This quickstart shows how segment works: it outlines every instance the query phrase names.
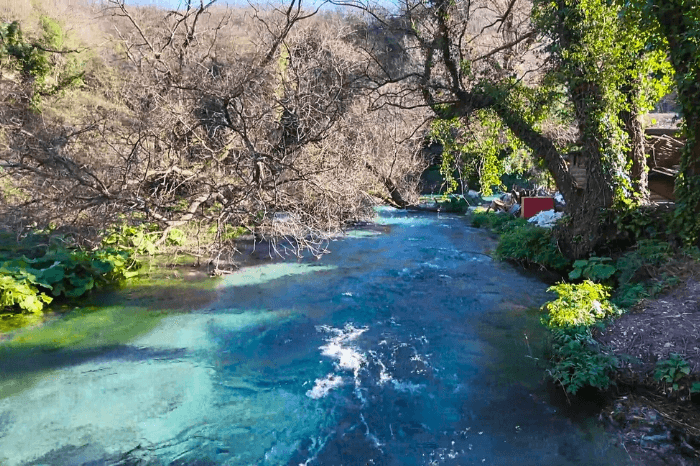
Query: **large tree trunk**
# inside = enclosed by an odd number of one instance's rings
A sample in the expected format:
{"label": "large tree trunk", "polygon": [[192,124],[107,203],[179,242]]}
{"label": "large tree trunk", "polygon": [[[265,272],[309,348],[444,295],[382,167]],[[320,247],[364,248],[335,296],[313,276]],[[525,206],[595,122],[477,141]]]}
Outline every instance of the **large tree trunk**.
{"label": "large tree trunk", "polygon": [[[551,141],[536,131],[516,113],[501,104],[497,104],[493,107],[515,135],[531,148],[535,154],[545,159],[548,168],[554,179],[558,189],[566,199],[566,212],[571,218],[570,223],[558,231],[557,238],[562,254],[572,259],[587,257],[599,243],[602,233],[600,222],[600,215],[603,209],[610,207],[613,197],[613,191],[610,173],[604,170],[601,161],[600,146],[595,138],[589,138],[583,142],[583,155],[586,159],[587,180],[585,186],[577,186],[562,156]],[[585,115],[589,111],[588,102],[597,101],[587,96],[588,91],[595,93],[597,88],[588,85],[585,89],[581,88],[573,95],[578,115]],[[580,124],[585,126],[585,119],[581,117]]]}
{"label": "large tree trunk", "polygon": [[625,91],[628,100],[629,110],[621,112],[620,117],[624,124],[630,139],[630,149],[627,157],[632,161],[632,166],[630,175],[632,182],[632,186],[635,192],[634,195],[642,204],[648,203],[650,194],[648,184],[648,172],[646,164],[645,137],[639,110],[635,102],[639,95],[640,89],[638,83],[632,83]]}
{"label": "large tree trunk", "polygon": [[567,200],[567,212],[571,218],[570,223],[558,232],[559,245],[563,254],[572,259],[587,257],[598,245],[602,236],[601,213],[612,205],[614,191],[611,171],[603,166],[603,145],[606,138],[606,134],[601,134],[593,117],[604,101],[600,87],[594,82],[586,81],[582,72],[578,84],[570,91],[582,140],[582,150],[581,154],[585,161],[586,177],[585,186],[579,187],[582,191],[581,195],[573,197],[571,201]]}
{"label": "large tree trunk", "polygon": [[647,169],[647,156],[644,150],[644,130],[639,112],[634,105],[630,102],[632,104],[631,111],[624,111],[620,116],[630,137],[630,149],[627,157],[632,161],[632,170],[630,174],[634,191],[634,196],[643,204],[649,203],[649,175]]}
{"label": "large tree trunk", "polygon": [[[602,129],[598,120],[607,103],[596,77],[590,74],[591,65],[590,61],[595,61],[596,57],[575,58],[562,54],[559,58],[566,73],[569,92],[575,111],[575,115],[580,134],[581,156],[585,162],[586,178],[585,185],[577,187],[579,192],[566,201],[566,210],[570,217],[569,223],[557,233],[560,249],[565,256],[574,259],[586,257],[598,246],[602,238],[601,214],[612,205],[614,194],[614,185],[612,161],[604,162],[606,145],[610,144],[612,136]],[[580,46],[584,32],[577,28],[580,18],[581,12],[560,0],[557,7],[558,21],[558,42],[563,49],[570,50],[575,46]]]}
{"label": "large tree trunk", "polygon": [[407,207],[409,203],[404,199],[401,193],[391,178],[382,174],[374,166],[367,162],[365,162],[366,168],[377,177],[387,190],[393,202],[398,207],[403,209]]}

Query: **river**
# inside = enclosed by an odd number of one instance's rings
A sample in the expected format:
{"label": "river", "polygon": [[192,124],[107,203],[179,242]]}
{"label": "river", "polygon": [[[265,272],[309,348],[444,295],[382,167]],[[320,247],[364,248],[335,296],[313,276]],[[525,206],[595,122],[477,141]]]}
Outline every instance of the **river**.
{"label": "river", "polygon": [[[541,344],[543,336],[535,309],[547,299],[546,284],[490,257],[494,242],[485,232],[467,227],[463,217],[380,208],[376,222],[330,243],[331,252],[322,258],[262,263],[241,269],[221,280],[214,298],[188,312],[169,313],[126,343],[77,352],[66,348],[47,353],[51,359],[26,386],[0,399],[0,465],[29,465],[352,465],[629,465],[629,456],[585,414],[550,392],[542,381]],[[12,378],[29,377],[40,368],[0,352]]]}

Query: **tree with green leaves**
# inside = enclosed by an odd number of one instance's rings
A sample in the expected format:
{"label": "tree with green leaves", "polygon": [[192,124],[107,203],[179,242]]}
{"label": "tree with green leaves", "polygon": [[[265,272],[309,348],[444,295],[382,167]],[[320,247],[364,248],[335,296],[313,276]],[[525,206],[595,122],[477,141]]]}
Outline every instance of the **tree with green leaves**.
{"label": "tree with green leaves", "polygon": [[[407,50],[413,51],[415,63],[412,69],[393,70],[384,68],[375,71],[388,83],[402,82],[422,95],[425,102],[440,120],[460,119],[466,125],[483,110],[490,109],[514,137],[518,139],[543,161],[567,203],[568,223],[558,233],[559,245],[566,255],[573,258],[585,257],[601,242],[603,231],[601,227],[602,212],[617,205],[630,205],[635,198],[645,197],[643,141],[639,134],[638,114],[646,110],[664,92],[663,55],[648,51],[646,40],[625,6],[602,0],[537,0],[533,3],[516,0],[449,1],[445,0],[420,1],[403,0],[399,6]],[[554,105],[562,105],[579,132],[574,144],[564,145],[543,131],[542,122]],[[584,185],[577,184],[569,168],[573,158],[583,162],[586,172]],[[362,8],[386,29],[395,22],[363,3]],[[402,106],[403,95],[388,95],[379,84],[376,92],[397,106]],[[510,22],[517,24],[517,34],[506,39],[500,34]]]}
{"label": "tree with green leaves", "polygon": [[585,227],[586,222],[600,223],[600,209],[627,207],[648,198],[644,137],[640,116],[652,108],[655,103],[669,91],[671,71],[662,51],[648,48],[652,37],[640,24],[635,10],[622,5],[600,0],[542,0],[535,3],[535,15],[539,29],[550,40],[549,51],[553,66],[552,71],[559,81],[565,85],[575,111],[575,118],[579,131],[579,153],[584,157],[587,175],[582,204],[576,212],[571,212],[572,224],[564,233],[573,242],[589,243],[585,249],[592,250],[595,246],[597,239],[592,227]]}

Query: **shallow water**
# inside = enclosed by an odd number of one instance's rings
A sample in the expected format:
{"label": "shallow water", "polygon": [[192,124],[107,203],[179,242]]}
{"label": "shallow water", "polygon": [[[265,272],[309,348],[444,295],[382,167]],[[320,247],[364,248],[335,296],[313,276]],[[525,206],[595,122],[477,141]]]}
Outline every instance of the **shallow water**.
{"label": "shallow water", "polygon": [[546,299],[544,284],[488,257],[492,241],[481,231],[465,227],[464,219],[451,216],[380,209],[378,223],[330,244],[332,253],[319,260],[266,264],[245,268],[223,279],[218,297],[202,309],[163,317],[153,330],[124,344],[85,356],[47,372],[22,391],[0,400],[0,465],[68,464],[385,465],[588,465],[628,464],[630,458],[585,416],[564,411],[542,386],[542,369],[536,366],[542,332],[532,311]]}

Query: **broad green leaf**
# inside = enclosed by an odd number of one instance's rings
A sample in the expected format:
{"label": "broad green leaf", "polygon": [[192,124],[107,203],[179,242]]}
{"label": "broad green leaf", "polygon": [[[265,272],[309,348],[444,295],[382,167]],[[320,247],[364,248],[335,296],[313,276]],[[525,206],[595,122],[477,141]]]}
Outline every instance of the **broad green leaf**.
{"label": "broad green leaf", "polygon": [[105,274],[110,272],[113,268],[112,264],[108,262],[101,260],[93,260],[90,265],[97,273],[101,274]]}
{"label": "broad green leaf", "polygon": [[604,264],[598,264],[593,266],[591,276],[592,274],[592,278],[606,279],[611,277],[615,273],[616,269],[612,265]]}
{"label": "broad green leaf", "polygon": [[65,275],[63,267],[59,266],[55,266],[43,270],[41,275],[41,279],[47,284],[52,285],[61,281],[62,281]]}

